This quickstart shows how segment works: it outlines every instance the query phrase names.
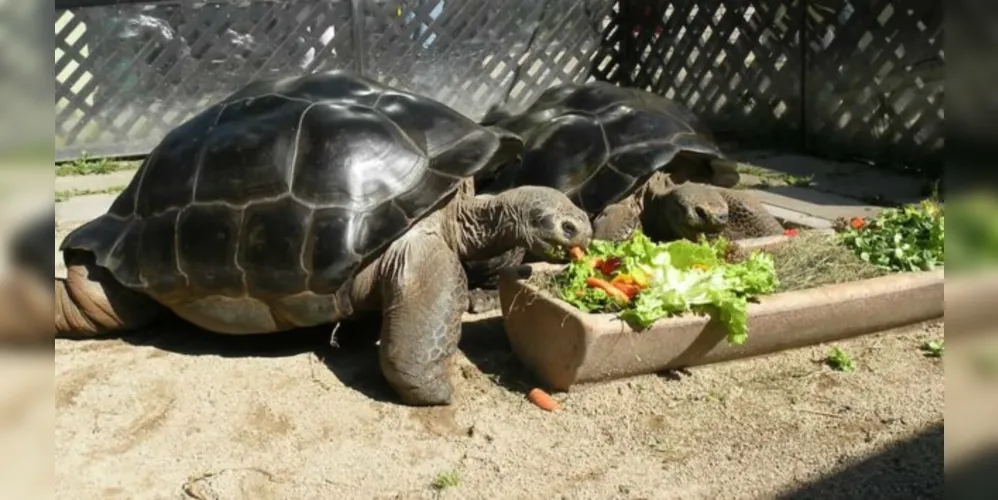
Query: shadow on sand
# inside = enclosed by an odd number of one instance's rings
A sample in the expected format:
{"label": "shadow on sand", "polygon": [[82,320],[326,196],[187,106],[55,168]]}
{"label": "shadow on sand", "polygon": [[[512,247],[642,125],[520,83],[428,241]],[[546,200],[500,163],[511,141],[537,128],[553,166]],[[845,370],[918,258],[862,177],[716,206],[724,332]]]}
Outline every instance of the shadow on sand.
{"label": "shadow on sand", "polygon": [[[943,469],[943,424],[940,423],[909,439],[894,444],[885,450],[865,460],[847,466],[839,471],[776,497],[780,500],[792,500],[811,499],[819,500],[874,499],[894,500],[943,499],[944,474]],[[995,498],[993,489],[990,496],[976,496],[948,495],[947,498]],[[986,479],[994,483],[993,477],[998,454],[991,457],[991,474]],[[968,484],[975,481],[967,479]]]}
{"label": "shadow on sand", "polygon": [[[335,334],[336,346],[329,345],[334,326],[330,325],[295,330],[278,334],[246,335],[235,336],[219,334],[200,329],[175,317],[166,318],[154,327],[125,334],[107,336],[93,339],[117,339],[136,346],[148,346],[175,353],[192,356],[210,355],[230,358],[251,357],[290,357],[307,353],[315,355],[344,385],[378,401],[399,404],[399,400],[381,374],[376,343],[379,335],[380,319],[376,316],[341,323]],[[487,376],[501,386],[514,391],[526,390],[536,384],[512,352],[502,329],[502,318],[498,316],[464,322],[459,349]]]}

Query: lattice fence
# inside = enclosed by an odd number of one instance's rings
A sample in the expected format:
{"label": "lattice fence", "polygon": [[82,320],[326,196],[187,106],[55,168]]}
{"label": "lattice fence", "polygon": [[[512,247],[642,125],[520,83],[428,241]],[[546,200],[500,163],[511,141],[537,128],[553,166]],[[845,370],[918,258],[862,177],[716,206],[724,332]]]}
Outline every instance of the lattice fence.
{"label": "lattice fence", "polygon": [[899,0],[316,0],[145,0],[69,0],[56,0],[56,127],[57,159],[73,158],[83,151],[99,155],[144,154],[171,128],[206,105],[254,78],[270,75],[293,75],[333,67],[350,68],[393,85],[436,98],[476,119],[497,102],[521,109],[552,84],[596,78],[652,90],[688,105],[721,137],[752,144],[931,169],[941,167],[943,75],[940,0],[916,3]]}
{"label": "lattice fence", "polygon": [[799,93],[802,63],[798,40],[799,22],[795,17],[799,0],[785,2],[745,1],[666,1],[630,2],[623,13],[625,41],[619,54],[623,68],[621,83],[647,89],[684,103],[707,122],[719,137],[731,135],[750,142],[756,139],[778,147],[790,147],[799,144],[803,102]]}
{"label": "lattice fence", "polygon": [[943,85],[942,12],[941,1],[911,2],[900,0],[730,0],[724,1],[654,0],[628,2],[618,22],[624,26],[615,59],[623,69],[613,81],[645,88],[683,102],[706,121],[719,137],[731,136],[745,143],[796,149],[823,156],[844,159],[864,159],[884,165],[939,172],[942,166],[943,128]]}
{"label": "lattice fence", "polygon": [[169,1],[78,7],[98,0],[57,1],[56,42],[56,143],[58,160],[76,157],[85,151],[93,155],[142,154],[150,150],[165,133],[198,110],[257,77],[295,75],[330,68],[350,68],[393,85],[434,97],[473,117],[481,117],[491,105],[503,100],[515,107],[557,82],[582,80],[589,76],[588,64],[603,38],[601,21],[608,17],[613,0],[508,0],[500,2],[447,0],[388,0],[218,1],[213,2]]}
{"label": "lattice fence", "polygon": [[832,157],[862,156],[881,164],[938,171],[942,168],[944,65],[942,26],[943,12],[942,3],[937,1],[915,2],[896,0],[810,0],[806,18],[806,77],[804,94],[806,98],[805,124],[807,131],[808,149]]}

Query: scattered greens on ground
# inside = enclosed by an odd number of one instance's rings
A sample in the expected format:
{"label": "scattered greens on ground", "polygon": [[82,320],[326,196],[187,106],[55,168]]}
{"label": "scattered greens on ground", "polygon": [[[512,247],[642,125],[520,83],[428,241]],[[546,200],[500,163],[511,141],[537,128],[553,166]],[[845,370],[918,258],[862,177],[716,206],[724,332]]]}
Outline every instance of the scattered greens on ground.
{"label": "scattered greens on ground", "polygon": [[[726,240],[692,242],[684,240],[658,244],[653,242],[639,230],[629,239],[619,243],[594,241],[582,259],[568,266],[553,279],[560,298],[586,312],[614,312],[636,329],[643,329],[661,318],[690,312],[711,315],[728,327],[729,343],[742,344],[747,338],[747,303],[753,297],[774,292],[778,285],[772,255],[762,252],[754,252],[743,260],[734,263],[727,260],[729,246]],[[602,287],[594,287],[594,280],[602,280]]]}
{"label": "scattered greens on ground", "polygon": [[964,195],[951,201],[948,208],[950,215],[957,222],[949,228],[949,246],[946,252],[950,267],[958,271],[995,267],[998,263],[998,197],[990,193],[983,192]]}
{"label": "scattered greens on ground", "polygon": [[447,488],[459,486],[459,477],[457,473],[453,471],[449,471],[438,474],[431,484],[432,488],[439,491]]}
{"label": "scattered greens on ground", "polygon": [[737,171],[742,174],[750,175],[759,178],[759,182],[754,186],[760,188],[766,188],[775,185],[785,185],[799,187],[808,187],[814,185],[814,175],[799,176],[771,170],[747,164],[739,164]]}
{"label": "scattered greens on ground", "polygon": [[826,362],[833,370],[845,372],[852,372],[855,368],[852,360],[849,355],[838,347],[833,347],[826,358]]}
{"label": "scattered greens on ground", "polygon": [[106,158],[92,158],[85,154],[80,158],[68,163],[63,164],[56,166],[56,176],[87,175],[100,175],[107,174],[119,171],[134,169],[138,167],[138,162],[129,162],[117,161]]}
{"label": "scattered greens on ground", "polygon": [[800,176],[796,176],[787,174],[782,177],[783,182],[790,186],[801,187],[808,187],[813,185],[814,175]]}
{"label": "scattered greens on ground", "polygon": [[945,350],[944,341],[940,340],[941,341],[928,341],[922,344],[921,349],[927,357],[934,357],[938,358],[943,356]]}
{"label": "scattered greens on ground", "polygon": [[104,188],[96,189],[75,189],[56,191],[54,198],[55,202],[62,202],[74,197],[79,196],[102,194],[111,194],[118,193],[124,190],[126,186],[121,185]]}
{"label": "scattered greens on ground", "polygon": [[932,200],[925,200],[919,203],[896,208],[887,208],[875,217],[866,220],[857,217],[850,220],[840,235],[841,241],[862,259],[881,269],[894,272],[926,271],[942,266],[944,262],[944,215],[942,206]]}

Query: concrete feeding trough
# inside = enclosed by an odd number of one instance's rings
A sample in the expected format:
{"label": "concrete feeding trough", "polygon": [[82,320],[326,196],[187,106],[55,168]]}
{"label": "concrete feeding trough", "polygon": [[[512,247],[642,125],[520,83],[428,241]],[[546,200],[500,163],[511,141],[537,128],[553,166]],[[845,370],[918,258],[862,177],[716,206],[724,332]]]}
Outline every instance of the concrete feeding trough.
{"label": "concrete feeding trough", "polygon": [[[575,385],[758,356],[785,350],[865,335],[944,317],[944,270],[897,274],[764,296],[748,307],[748,340],[742,345],[729,345],[725,326],[706,317],[691,315],[661,319],[645,330],[636,331],[612,314],[587,314],[528,281],[536,274],[557,273],[563,266],[541,263],[507,268],[501,275],[499,289],[506,332],[516,356],[552,390],[566,391]],[[787,237],[778,236],[735,242],[743,250],[772,248],[787,241]]]}

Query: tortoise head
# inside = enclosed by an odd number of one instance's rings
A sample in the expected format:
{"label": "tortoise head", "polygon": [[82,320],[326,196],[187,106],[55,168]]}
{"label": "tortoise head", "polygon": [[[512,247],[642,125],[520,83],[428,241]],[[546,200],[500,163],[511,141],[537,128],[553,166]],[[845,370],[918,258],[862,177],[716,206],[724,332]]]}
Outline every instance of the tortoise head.
{"label": "tortoise head", "polygon": [[589,216],[585,211],[578,207],[564,194],[553,188],[537,186],[521,186],[504,192],[496,197],[513,216],[515,220],[517,245],[525,247],[531,253],[546,260],[555,261],[563,260],[571,247],[587,247],[592,238],[593,230]]}
{"label": "tortoise head", "polygon": [[675,186],[662,200],[663,204],[664,216],[675,232],[680,236],[694,241],[702,234],[709,236],[717,235],[726,229],[729,219],[729,208],[725,199],[715,186],[697,183],[687,182]]}

